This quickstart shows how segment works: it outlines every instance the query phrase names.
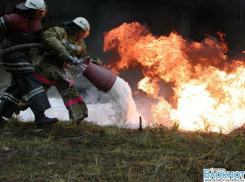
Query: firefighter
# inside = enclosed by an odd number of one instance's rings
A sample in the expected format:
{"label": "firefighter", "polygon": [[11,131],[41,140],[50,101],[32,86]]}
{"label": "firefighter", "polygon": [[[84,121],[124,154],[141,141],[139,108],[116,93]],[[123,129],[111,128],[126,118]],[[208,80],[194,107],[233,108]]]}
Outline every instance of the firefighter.
{"label": "firefighter", "polygon": [[[89,35],[90,27],[89,23],[86,19],[82,17],[78,17],[72,21],[64,22],[62,23],[63,27],[54,27],[49,29],[45,31],[43,35],[43,39],[42,43],[50,48],[50,50],[45,52],[42,57],[41,57],[35,62],[34,66],[36,70],[36,75],[39,79],[43,86],[46,92],[51,86],[55,86],[61,96],[66,107],[69,113],[70,122],[78,124],[85,118],[88,117],[88,110],[86,105],[83,99],[80,95],[77,89],[73,86],[73,82],[72,75],[67,66],[73,66],[77,64],[78,60],[84,58],[89,59],[89,57],[86,53],[86,46],[83,39]],[[19,105],[19,110],[25,110],[28,106],[22,101]],[[97,58],[95,58],[95,64],[102,65],[101,61]]]}
{"label": "firefighter", "polygon": [[[32,62],[30,54],[31,49],[23,49],[20,51],[15,51],[6,55],[4,55],[1,63],[6,71],[11,73],[11,83],[9,87],[5,90],[1,98],[0,105],[0,125],[6,124],[13,114],[18,107],[18,103],[23,96],[33,112],[35,116],[35,123],[37,127],[45,125],[49,125],[54,123],[58,120],[55,118],[49,118],[44,115],[44,111],[51,107],[47,97],[42,85],[34,73],[36,69],[32,66]],[[47,6],[43,0],[29,0],[21,3],[15,7],[13,9],[10,13],[0,17],[0,30],[3,31],[5,38],[2,47],[4,49],[15,45],[27,43],[36,43],[41,41],[42,30],[42,26],[40,21],[45,15],[47,11]]]}

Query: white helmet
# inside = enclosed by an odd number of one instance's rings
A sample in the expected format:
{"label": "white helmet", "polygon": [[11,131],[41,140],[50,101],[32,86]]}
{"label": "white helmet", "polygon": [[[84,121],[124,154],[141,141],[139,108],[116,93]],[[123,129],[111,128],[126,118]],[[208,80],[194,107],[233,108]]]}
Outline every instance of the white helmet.
{"label": "white helmet", "polygon": [[47,7],[44,1],[45,0],[26,0],[25,5],[27,8],[35,10],[33,16],[34,14],[34,18],[38,20],[42,19],[46,14],[47,10]]}
{"label": "white helmet", "polygon": [[85,18],[81,17],[78,17],[74,19],[73,22],[77,25],[82,29],[83,29],[83,31],[78,33],[77,37],[80,39],[86,38],[89,34],[90,28],[90,26],[88,22]]}
{"label": "white helmet", "polygon": [[26,0],[25,5],[27,8],[39,10],[46,11],[47,9],[47,7],[44,1],[45,0]]}
{"label": "white helmet", "polygon": [[90,31],[90,26],[88,22],[85,18],[81,17],[78,17],[74,19],[73,22],[83,29],[85,31]]}

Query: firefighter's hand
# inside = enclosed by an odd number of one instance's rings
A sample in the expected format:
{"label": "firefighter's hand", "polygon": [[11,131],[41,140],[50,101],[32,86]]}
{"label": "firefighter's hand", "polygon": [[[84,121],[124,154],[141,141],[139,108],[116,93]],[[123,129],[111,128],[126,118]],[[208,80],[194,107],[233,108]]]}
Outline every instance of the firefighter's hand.
{"label": "firefighter's hand", "polygon": [[104,65],[103,64],[101,60],[100,62],[100,59],[97,57],[96,57],[92,59],[91,58],[91,62],[100,66]]}
{"label": "firefighter's hand", "polygon": [[68,63],[77,64],[79,63],[79,59],[76,57],[72,57],[70,54],[66,60]]}
{"label": "firefighter's hand", "polygon": [[87,64],[88,65],[91,60],[92,59],[88,56],[85,56],[81,58],[78,60],[78,63]]}

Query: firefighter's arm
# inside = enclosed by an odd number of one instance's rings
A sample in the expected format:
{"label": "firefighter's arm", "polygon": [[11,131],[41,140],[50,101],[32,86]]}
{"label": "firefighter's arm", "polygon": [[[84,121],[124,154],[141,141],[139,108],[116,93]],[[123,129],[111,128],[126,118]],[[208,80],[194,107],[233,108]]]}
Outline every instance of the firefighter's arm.
{"label": "firefighter's arm", "polygon": [[77,56],[79,58],[77,59],[82,59],[86,57],[90,57],[89,56],[86,52],[84,52],[82,53]]}
{"label": "firefighter's arm", "polygon": [[[14,16],[10,15],[4,15],[6,16],[1,16],[0,19],[0,31],[5,32],[13,30],[11,26],[11,23],[13,26],[15,22],[10,20],[12,19],[11,18]],[[3,52],[1,48],[0,51],[0,62],[2,58],[3,56]],[[9,19],[7,18],[8,16],[9,18]]]}
{"label": "firefighter's arm", "polygon": [[46,30],[43,35],[43,44],[47,45],[49,47],[54,50],[58,52],[58,57],[65,61],[69,56],[69,55],[66,50],[66,49],[59,40],[65,32],[60,29],[55,28],[51,28],[47,30]]}
{"label": "firefighter's arm", "polygon": [[12,17],[14,16],[8,15],[6,16],[4,16],[0,17],[0,31],[6,32],[12,30],[14,30],[15,27],[13,25],[12,27],[10,26],[15,24],[14,20],[15,20],[14,18],[12,21]]}
{"label": "firefighter's arm", "polygon": [[83,59],[83,58],[88,56],[86,52],[87,47],[86,46],[84,41],[82,40],[84,39],[80,39],[79,42],[79,46],[81,47],[81,51],[79,55],[78,56],[77,55],[78,59]]}

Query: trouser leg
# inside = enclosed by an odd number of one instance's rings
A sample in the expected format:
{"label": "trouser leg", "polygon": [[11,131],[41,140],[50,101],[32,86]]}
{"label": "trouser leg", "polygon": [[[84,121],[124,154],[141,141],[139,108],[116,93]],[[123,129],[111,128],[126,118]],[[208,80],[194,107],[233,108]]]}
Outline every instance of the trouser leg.
{"label": "trouser leg", "polygon": [[31,73],[26,73],[16,74],[16,77],[21,86],[23,95],[27,103],[30,107],[34,114],[35,115],[51,107],[46,94],[43,87],[37,78],[34,74],[35,73],[29,72]]}
{"label": "trouser leg", "polygon": [[[29,108],[29,106],[23,96],[18,105],[19,110],[23,111]],[[46,85],[42,84],[43,87],[45,92],[47,92],[47,91],[51,86],[50,85]]]}
{"label": "trouser leg", "polygon": [[10,119],[12,116],[17,107],[19,102],[21,98],[23,93],[22,92],[22,88],[18,81],[15,74],[11,74],[11,83],[9,87],[5,90],[2,96],[0,104],[0,116],[6,117],[6,118]]}
{"label": "trouser leg", "polygon": [[72,86],[70,88],[68,82],[62,80],[56,87],[61,96],[66,107],[69,113],[69,117],[72,122],[78,122],[82,120],[87,117],[88,117],[88,110],[86,105],[79,93],[77,89]]}
{"label": "trouser leg", "polygon": [[22,92],[27,103],[29,105],[35,116],[35,122],[38,128],[44,125],[50,125],[58,121],[56,118],[49,118],[44,115],[44,111],[49,108],[50,108],[50,105],[47,97],[43,87],[34,73],[26,73],[22,74],[17,74],[16,78],[20,84],[22,89]]}

